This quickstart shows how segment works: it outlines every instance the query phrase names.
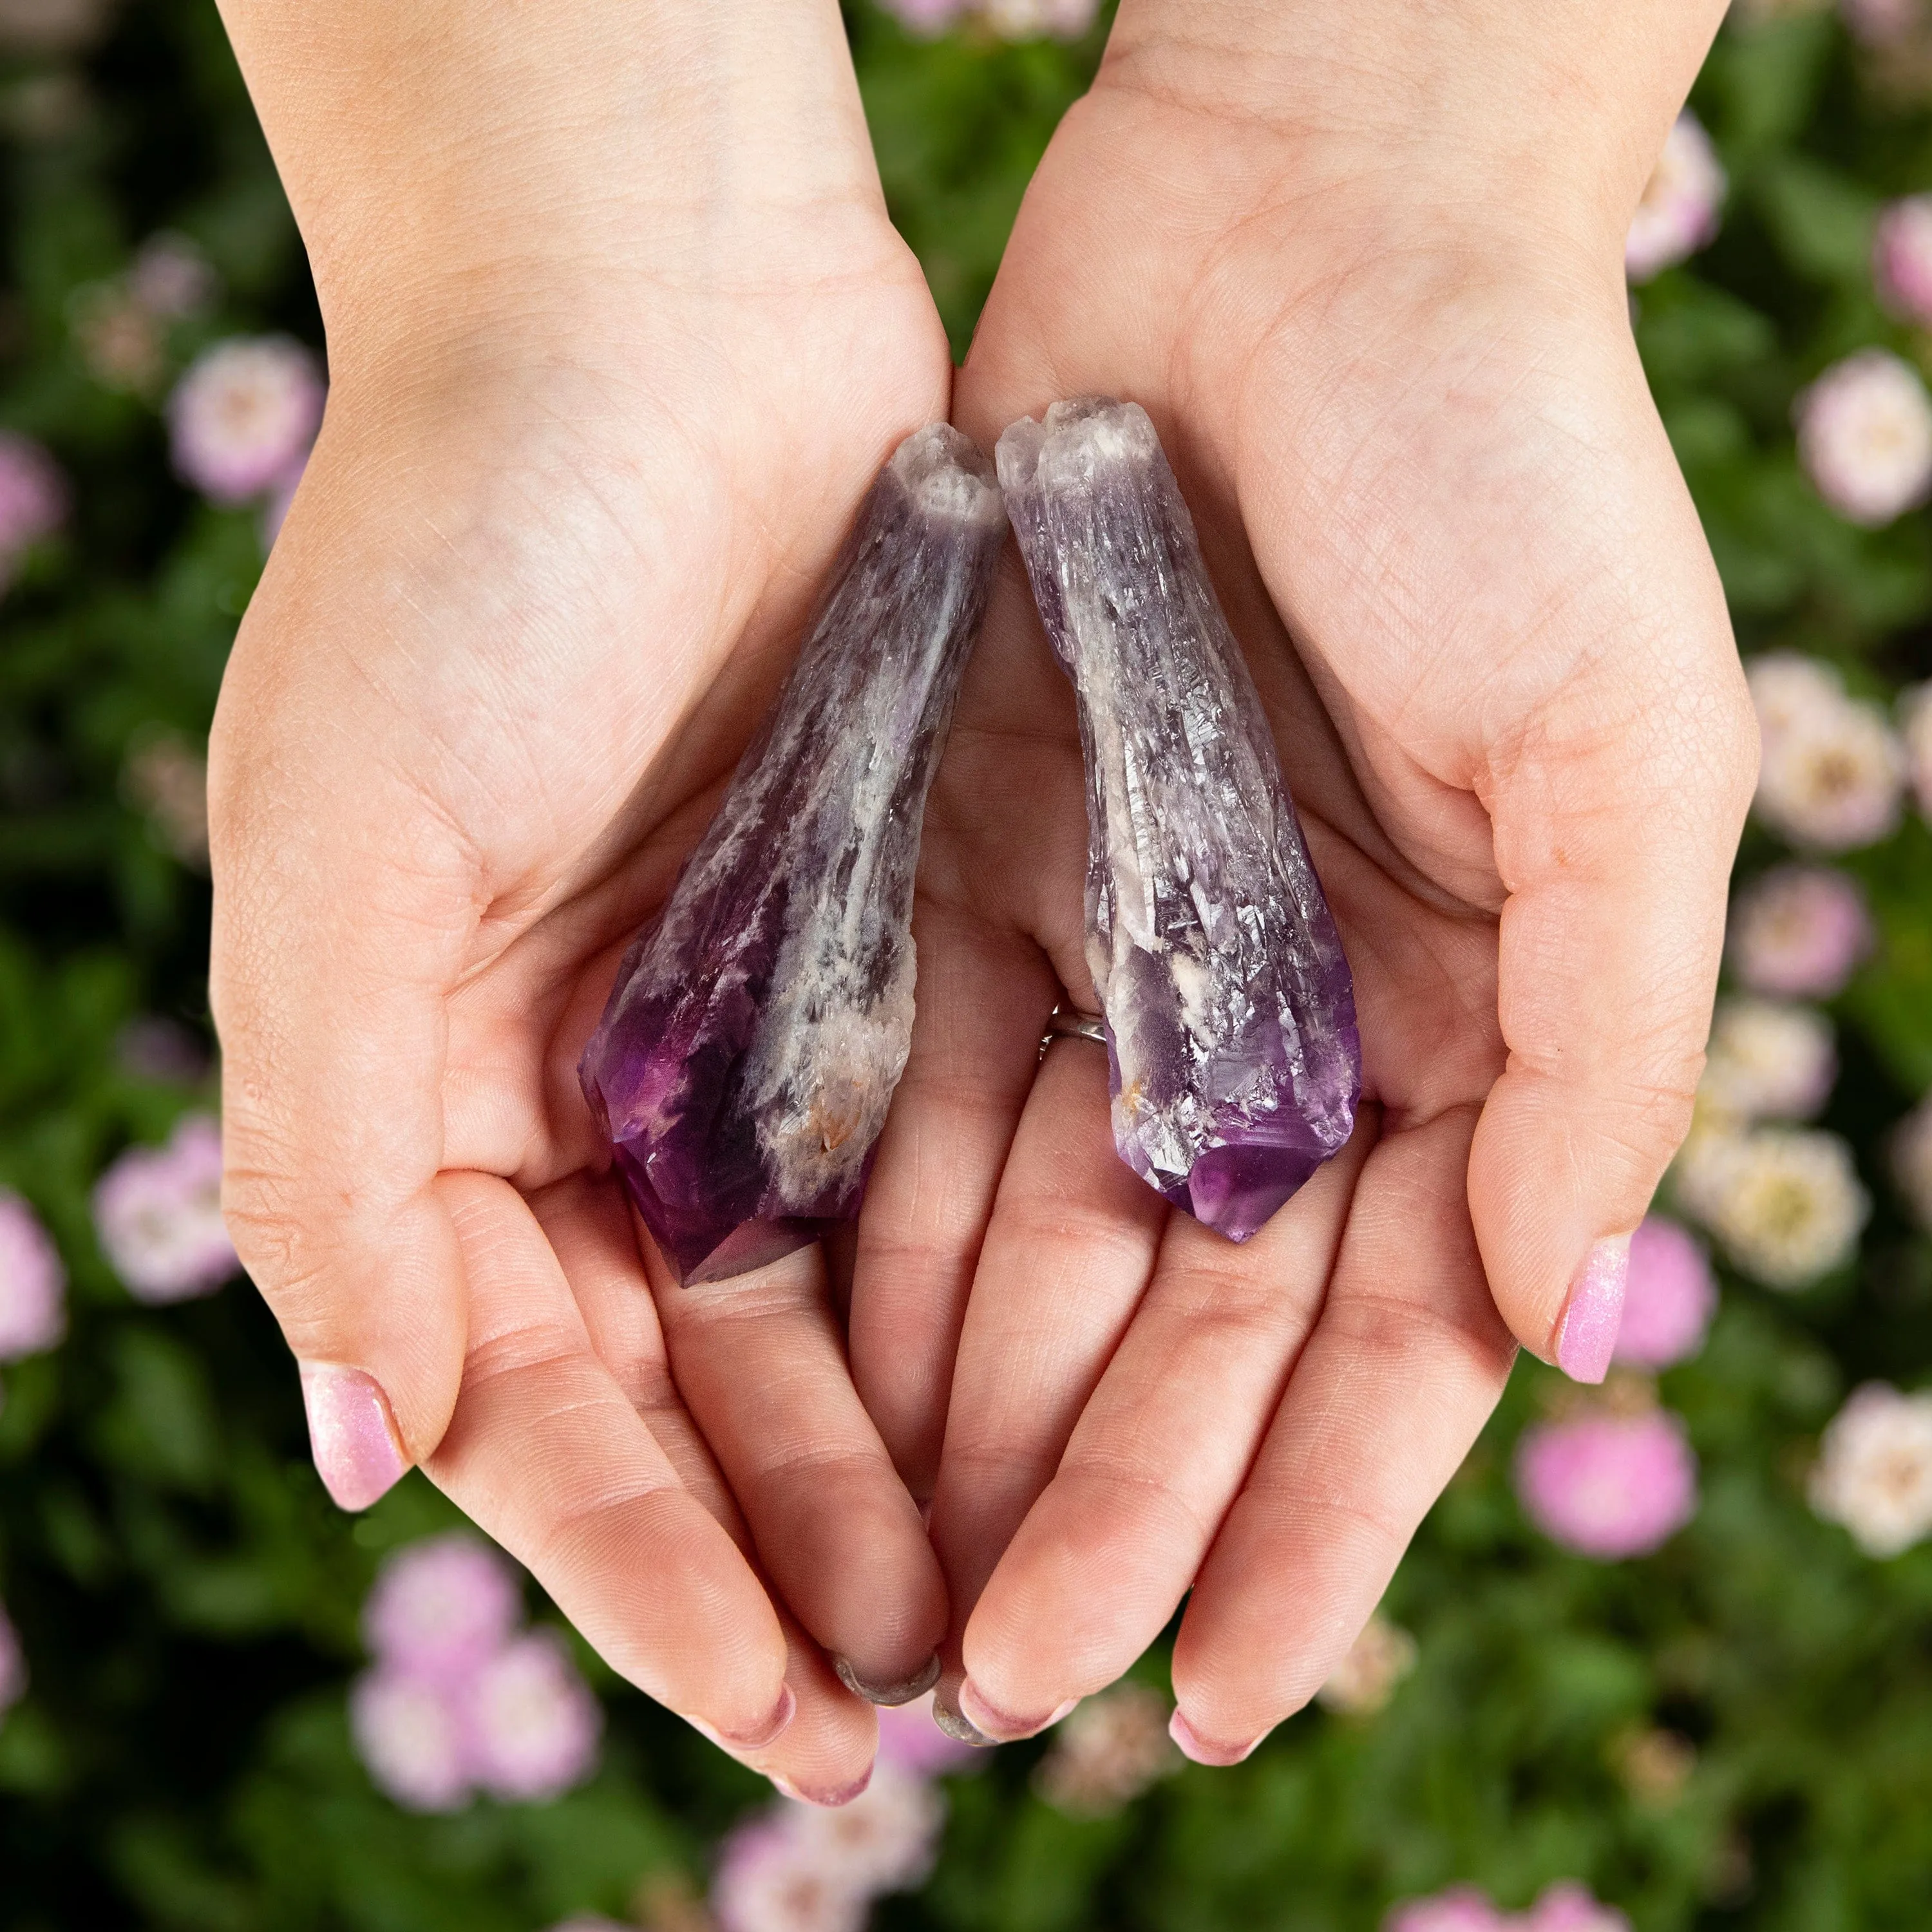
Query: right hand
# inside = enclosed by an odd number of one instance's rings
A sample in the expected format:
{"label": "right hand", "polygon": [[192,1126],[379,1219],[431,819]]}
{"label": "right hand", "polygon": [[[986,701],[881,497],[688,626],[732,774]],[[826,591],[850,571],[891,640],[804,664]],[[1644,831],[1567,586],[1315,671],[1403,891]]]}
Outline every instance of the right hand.
{"label": "right hand", "polygon": [[854,1391],[816,1254],[653,1306],[634,1231],[577,1084],[574,1065],[630,937],[664,895],[776,684],[858,501],[901,436],[946,412],[950,370],[944,337],[916,264],[887,222],[835,5],[820,0],[537,9],[226,0],[226,17],[311,255],[332,365],[327,424],[232,653],[210,747],[215,908],[212,994],[224,1050],[225,1202],[237,1245],[302,1364],[320,1467],[339,1502],[360,1508],[416,1463],[535,1574],[617,1670],[807,1797],[836,1798],[862,1780],[875,1738],[871,1712],[837,1682],[824,1652],[880,1683],[916,1676],[946,1628],[944,1586],[914,1507]]}

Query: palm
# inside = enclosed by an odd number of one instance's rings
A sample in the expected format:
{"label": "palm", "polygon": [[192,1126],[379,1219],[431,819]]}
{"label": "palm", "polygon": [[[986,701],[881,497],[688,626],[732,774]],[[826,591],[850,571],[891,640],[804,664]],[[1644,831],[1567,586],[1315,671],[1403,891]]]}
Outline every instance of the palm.
{"label": "palm", "polygon": [[[849,1785],[870,1755],[871,1720],[782,1612],[760,1609],[692,1514],[701,1503],[748,1546],[814,1636],[877,1677],[916,1670],[943,1622],[943,1594],[918,1522],[851,1393],[816,1283],[795,1270],[729,1306],[697,1294],[668,1298],[663,1332],[574,1070],[627,939],[661,898],[783,669],[800,622],[862,493],[899,436],[945,412],[945,342],[915,266],[883,221],[846,217],[836,232],[747,251],[755,272],[638,309],[621,343],[465,368],[411,410],[339,376],[326,433],[233,658],[214,746],[218,820],[226,829],[216,996],[224,1032],[274,1066],[281,1089],[354,1096],[301,1123],[304,1172],[348,1175],[334,1214],[293,1247],[286,1199],[258,1181],[284,1158],[252,1081],[230,1082],[231,1218],[302,1354],[305,1323],[340,1312],[343,1276],[368,1280],[373,1356],[392,1389],[424,1364],[464,1363],[453,1416],[398,1412],[435,1479],[532,1568],[613,1662],[680,1708],[724,1717],[733,1662],[741,1679],[761,1643],[783,1642],[802,1712],[772,1765],[817,1791]],[[339,936],[292,915],[257,923],[247,908],[308,868],[374,883]]]}
{"label": "palm", "polygon": [[[854,1371],[910,1480],[935,1488],[932,1529],[952,1588],[956,1637],[983,1702],[1026,1722],[1117,1675],[1194,1590],[1174,1667],[1224,1742],[1250,1736],[1312,1693],[1372,1605],[1410,1532],[1494,1402],[1513,1350],[1484,1280],[1510,1239],[1519,1194],[1562,1174],[1562,1137],[1471,1166],[1478,1118],[1513,1050],[1541,1054],[1534,986],[1520,991],[1538,915],[1504,904],[1565,836],[1562,801],[1512,799],[1512,760],[1562,742],[1582,757],[1647,730],[1640,704],[1674,708],[1669,670],[1618,716],[1567,702],[1583,657],[1617,639],[1646,670],[1678,599],[1712,595],[1694,524],[1656,472],[1668,460],[1630,351],[1613,260],[1600,286],[1454,285],[1424,251],[1364,252],[1355,223],[1280,214],[1292,164],[1244,128],[1199,121],[1103,84],[1065,123],[1035,181],[961,386],[959,419],[983,440],[1062,394],[1114,392],[1148,407],[1179,470],[1221,596],[1247,652],[1356,980],[1368,1106],[1356,1143],[1244,1250],[1174,1217],[1112,1156],[1100,1054],[1060,1046],[1033,1073],[1034,1044],[1058,988],[1094,1004],[1079,945],[1084,815],[1071,695],[1048,656],[1016,572],[996,603],[929,812],[922,871],[920,1034],[868,1204],[852,1318]],[[962,1335],[944,1441],[920,1420],[954,1333]],[[947,1189],[932,1185],[940,1145],[968,1149]],[[1656,574],[1637,587],[1622,562],[1636,546]],[[1213,180],[1211,206],[1163,186]]]}

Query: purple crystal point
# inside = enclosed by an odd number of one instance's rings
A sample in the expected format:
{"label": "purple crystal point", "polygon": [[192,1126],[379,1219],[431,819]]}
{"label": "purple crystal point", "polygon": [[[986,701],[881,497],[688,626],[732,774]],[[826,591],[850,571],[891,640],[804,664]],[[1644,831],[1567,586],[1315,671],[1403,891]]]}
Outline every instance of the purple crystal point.
{"label": "purple crystal point", "polygon": [[997,448],[998,474],[1048,636],[1076,688],[1087,777],[1090,829],[1087,892],[1088,958],[1107,1023],[1115,1142],[1124,1160],[1173,1204],[1238,1241],[1250,1237],[1349,1136],[1361,1084],[1351,974],[1280,771],[1275,744],[1253,683],[1206,573],[1192,520],[1147,414],[1136,404],[1083,399],[1010,427]]}
{"label": "purple crystal point", "polygon": [[924,804],[1004,537],[1006,521],[989,463],[967,439],[943,424],[920,430],[900,446],[872,489],[794,670],[660,914],[632,946],[579,1068],[583,1086],[641,1216],[680,1281],[715,1280],[764,1265],[857,1213],[876,1141],[908,1052],[916,970],[909,917]]}

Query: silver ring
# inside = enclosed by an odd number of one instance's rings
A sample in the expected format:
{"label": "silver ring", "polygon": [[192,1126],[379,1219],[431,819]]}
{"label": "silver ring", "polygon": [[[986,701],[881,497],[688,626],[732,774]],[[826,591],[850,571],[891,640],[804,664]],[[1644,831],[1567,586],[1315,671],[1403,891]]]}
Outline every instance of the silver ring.
{"label": "silver ring", "polygon": [[1040,1058],[1043,1059],[1048,1049],[1057,1040],[1063,1039],[1082,1039],[1105,1045],[1107,1039],[1104,1020],[1102,1016],[1088,1013],[1064,1002],[1056,1006],[1050,1016],[1040,1045]]}

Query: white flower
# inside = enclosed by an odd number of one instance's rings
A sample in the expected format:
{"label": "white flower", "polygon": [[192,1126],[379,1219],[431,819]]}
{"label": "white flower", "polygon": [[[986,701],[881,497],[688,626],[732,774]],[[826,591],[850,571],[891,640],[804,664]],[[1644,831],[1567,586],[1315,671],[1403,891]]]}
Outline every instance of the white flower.
{"label": "white flower", "polygon": [[1711,1112],[1743,1122],[1763,1118],[1801,1119],[1814,1114],[1828,1097],[1837,1073],[1837,1060],[1832,1028],[1824,1016],[1808,1006],[1758,998],[1732,996],[1718,1003],[1698,1098]]}
{"label": "white flower", "polygon": [[1709,1228],[1741,1269],[1772,1288],[1791,1291],[1807,1286],[1849,1260],[1870,1210],[1869,1198],[1857,1178],[1850,1149],[1838,1136],[1817,1131],[1764,1126],[1741,1133],[1706,1126],[1694,1134],[1678,1157],[1676,1191],[1684,1208]]}
{"label": "white flower", "polygon": [[980,11],[989,26],[1003,38],[1016,40],[1050,34],[1064,39],[1077,38],[1092,26],[1098,10],[1097,0],[982,0]]}
{"label": "white flower", "polygon": [[1846,520],[1868,526],[1882,526],[1924,501],[1932,487],[1932,403],[1917,372],[1902,359],[1886,350],[1867,348],[1828,368],[1798,399],[1794,406],[1800,461],[1820,496]]}
{"label": "white flower", "polygon": [[1864,1552],[1876,1558],[1895,1556],[1932,1532],[1932,1392],[1905,1395],[1886,1384],[1872,1382],[1856,1389],[1826,1432],[1810,1484],[1810,1501],[1820,1516],[1845,1526]]}
{"label": "white flower", "polygon": [[1900,707],[1906,758],[1911,782],[1922,812],[1932,820],[1932,682],[1910,688],[1902,695]]}
{"label": "white flower", "polygon": [[1901,1192],[1922,1226],[1932,1232],[1932,1096],[1927,1096],[1894,1130],[1891,1150],[1893,1172]]}
{"label": "white flower", "polygon": [[1343,1660],[1317,1693],[1317,1700],[1327,1708],[1354,1715],[1371,1715],[1386,1707],[1398,1683],[1414,1668],[1418,1649],[1413,1636],[1377,1614],[1372,1616]]}
{"label": "white flower", "polygon": [[1719,212],[1726,188],[1726,176],[1708,137],[1694,116],[1687,110],[1678,116],[1645,189],[1627,236],[1626,271],[1631,282],[1641,282],[1696,252],[1714,238],[1719,225]]}
{"label": "white flower", "polygon": [[1847,696],[1837,671],[1822,663],[1787,653],[1773,653],[1751,661],[1747,673],[1760,729],[1763,756],[1754,808],[1764,821],[1795,844],[1827,850],[1847,850],[1889,836],[1900,821],[1905,763],[1904,749],[1878,706]]}
{"label": "white flower", "polygon": [[1103,1816],[1118,1810],[1182,1763],[1168,1729],[1173,1706],[1158,1692],[1142,1684],[1124,1684],[1082,1702],[1054,1730],[1052,1747],[1034,1772],[1034,1786],[1048,1802],[1072,1816]]}

